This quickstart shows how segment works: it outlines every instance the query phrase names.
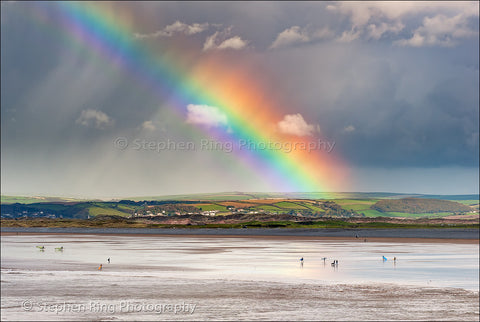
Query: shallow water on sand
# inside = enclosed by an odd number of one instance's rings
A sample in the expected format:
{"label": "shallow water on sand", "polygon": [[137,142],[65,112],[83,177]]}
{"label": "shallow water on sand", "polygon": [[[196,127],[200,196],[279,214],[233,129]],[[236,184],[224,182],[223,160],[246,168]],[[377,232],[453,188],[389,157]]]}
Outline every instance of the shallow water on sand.
{"label": "shallow water on sand", "polygon": [[[479,258],[479,246],[475,244],[376,242],[325,240],[290,238],[150,236],[58,235],[38,235],[2,236],[2,320],[77,319],[96,320],[195,319],[221,319],[225,320],[248,319],[288,320],[297,319],[355,320],[374,319],[455,319],[478,320]],[[36,245],[45,245],[45,251],[40,251]],[[338,259],[338,267],[329,264]],[[55,251],[60,246],[64,246],[64,251]],[[302,256],[305,260],[302,266],[299,260]],[[97,269],[101,263],[104,269]]]}

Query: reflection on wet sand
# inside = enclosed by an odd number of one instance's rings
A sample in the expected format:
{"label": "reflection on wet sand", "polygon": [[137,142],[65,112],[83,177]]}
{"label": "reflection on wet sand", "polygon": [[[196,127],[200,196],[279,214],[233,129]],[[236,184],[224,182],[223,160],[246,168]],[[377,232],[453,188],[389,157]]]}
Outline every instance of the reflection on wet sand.
{"label": "reflection on wet sand", "polygon": [[[291,320],[300,319],[337,319],[440,319],[471,320],[478,316],[478,245],[472,244],[437,243],[357,242],[353,241],[240,237],[236,238],[216,237],[212,238],[149,236],[59,235],[2,236],[2,319],[84,319],[183,319],[248,319]],[[162,303],[180,301],[198,304],[194,314],[181,316],[146,312],[104,312],[88,311],[76,316],[39,311],[39,306],[27,312],[20,305],[25,298],[39,302],[58,303],[66,300],[78,304],[94,301],[115,304],[123,300]],[[35,245],[46,245],[44,252],[39,252]],[[62,252],[55,251],[55,247],[64,247]],[[102,270],[97,269],[102,263]]]}

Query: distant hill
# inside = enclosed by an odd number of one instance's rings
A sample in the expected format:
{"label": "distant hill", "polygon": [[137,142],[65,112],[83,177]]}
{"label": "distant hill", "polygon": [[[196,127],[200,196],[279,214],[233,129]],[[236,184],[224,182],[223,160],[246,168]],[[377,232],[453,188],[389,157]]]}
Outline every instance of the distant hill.
{"label": "distant hill", "polygon": [[414,197],[419,198],[438,199],[447,200],[474,200],[479,201],[480,197],[478,194],[473,194],[471,195],[418,195]]}
{"label": "distant hill", "polygon": [[224,192],[220,193],[204,193],[180,195],[152,196],[124,198],[137,201],[148,200],[240,200],[277,198],[282,199],[385,199],[419,198],[426,199],[459,200],[479,200],[479,194],[461,195],[433,195],[423,194],[401,193],[375,192],[292,192],[288,193],[274,192]]}
{"label": "distant hill", "polygon": [[[430,217],[443,217],[461,213],[476,212],[478,217],[478,200],[472,199],[453,201],[423,198],[414,198],[410,197],[401,199],[396,194],[387,199],[384,194],[358,194],[351,193],[335,194],[336,199],[319,198],[320,194],[309,193],[301,194],[241,194],[210,194],[194,195],[199,198],[194,198],[190,195],[182,200],[179,196],[168,199],[156,199],[146,198],[142,200],[92,201],[70,201],[54,199],[50,201],[42,198],[40,203],[37,198],[20,200],[10,197],[10,201],[22,201],[24,202],[6,203],[3,198],[0,207],[1,218],[35,218],[39,217],[52,218],[89,218],[101,216],[143,217],[191,215],[222,216],[231,214],[272,215],[287,215],[319,218],[320,217],[407,217],[411,218]],[[283,198],[279,196],[289,196]]]}
{"label": "distant hill", "polygon": [[405,198],[401,199],[390,199],[380,200],[370,207],[371,209],[385,213],[389,212],[410,213],[414,214],[433,213],[445,212],[460,213],[468,212],[472,210],[470,207],[457,202],[447,200],[415,198]]}
{"label": "distant hill", "polygon": [[83,199],[63,197],[47,196],[11,196],[1,195],[0,199],[2,204],[8,204],[19,203],[23,204],[44,203],[66,203],[77,202],[94,201],[98,201],[98,199]]}
{"label": "distant hill", "polygon": [[[431,199],[454,200],[462,201],[465,200],[479,201],[479,194],[463,195],[439,195],[417,194],[398,193],[376,192],[293,192],[289,193],[273,192],[222,192],[218,193],[203,193],[176,195],[129,197],[119,198],[110,201],[119,201],[120,199],[136,201],[142,201],[147,200],[151,201],[182,200],[231,200],[272,199],[274,198],[283,199],[383,199],[391,199],[414,198]],[[103,200],[95,199],[82,199],[62,197],[40,196],[32,196],[28,197],[20,196],[9,196],[1,195],[1,204],[7,204],[20,203],[24,204],[54,202],[64,203],[71,202],[91,202],[96,201],[100,202]]]}
{"label": "distant hill", "polygon": [[255,215],[265,214],[278,215],[285,214],[297,216],[316,217],[345,217],[360,216],[354,210],[342,208],[339,204],[331,200],[324,200],[320,201],[305,199],[251,199],[247,200],[222,201],[214,200],[149,200],[137,201],[127,200],[103,202],[96,201],[63,203],[57,202],[0,204],[1,218],[45,217],[50,218],[88,218],[98,216],[119,216],[124,217],[159,216],[200,215],[215,216],[241,213]]}

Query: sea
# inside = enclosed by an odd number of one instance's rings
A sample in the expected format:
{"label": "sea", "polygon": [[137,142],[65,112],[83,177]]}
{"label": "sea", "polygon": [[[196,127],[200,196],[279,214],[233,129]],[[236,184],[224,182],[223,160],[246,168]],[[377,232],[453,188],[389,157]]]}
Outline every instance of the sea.
{"label": "sea", "polygon": [[31,320],[86,320],[105,321],[138,320],[381,320],[479,320],[479,245],[475,243],[431,242],[404,242],[397,240],[374,242],[357,239],[320,239],[316,238],[251,236],[246,237],[73,234],[1,234],[1,321]]}

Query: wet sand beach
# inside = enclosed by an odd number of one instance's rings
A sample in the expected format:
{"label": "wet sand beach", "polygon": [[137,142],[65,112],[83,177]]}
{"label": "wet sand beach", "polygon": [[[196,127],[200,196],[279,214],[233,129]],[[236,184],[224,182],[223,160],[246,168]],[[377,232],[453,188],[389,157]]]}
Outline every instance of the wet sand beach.
{"label": "wet sand beach", "polygon": [[313,237],[318,238],[351,239],[359,236],[355,239],[366,239],[378,238],[379,242],[382,238],[393,239],[398,239],[407,242],[409,241],[420,242],[425,239],[432,243],[435,239],[444,240],[472,240],[473,243],[478,243],[480,236],[480,229],[474,229],[451,228],[433,229],[338,229],[334,228],[320,229],[254,228],[243,229],[207,228],[177,229],[169,229],[161,228],[157,229],[145,228],[68,228],[46,227],[1,227],[1,234],[16,233],[81,234],[135,235],[178,236],[208,236],[227,237],[244,236],[267,237],[284,237],[306,238]]}
{"label": "wet sand beach", "polygon": [[[305,236],[286,236],[264,235],[249,235],[245,236],[233,235],[209,235],[205,234],[201,235],[189,234],[184,235],[180,234],[171,235],[169,234],[146,234],[128,233],[127,236],[138,237],[182,237],[186,238],[190,237],[207,239],[212,238],[238,238],[251,237],[261,239],[284,240],[305,240],[342,241],[363,243],[364,242],[385,242],[408,243],[445,243],[468,244],[479,244],[480,239],[456,238],[412,238],[390,237],[327,237]],[[0,236],[13,236],[46,235],[71,236],[76,234],[81,235],[84,233],[44,233],[22,232],[1,232]],[[111,233],[92,233],[87,235],[110,236],[125,236],[125,234]]]}
{"label": "wet sand beach", "polygon": [[[438,238],[429,242],[424,239],[420,241],[381,238],[373,242],[360,242],[353,238],[338,237],[252,236],[213,236],[134,234],[65,234],[2,232],[2,320],[289,320],[479,320],[478,244]],[[339,260],[337,267],[329,264],[334,260]],[[44,251],[37,249],[38,244],[46,247]],[[60,246],[64,246],[64,251],[55,251]]]}

